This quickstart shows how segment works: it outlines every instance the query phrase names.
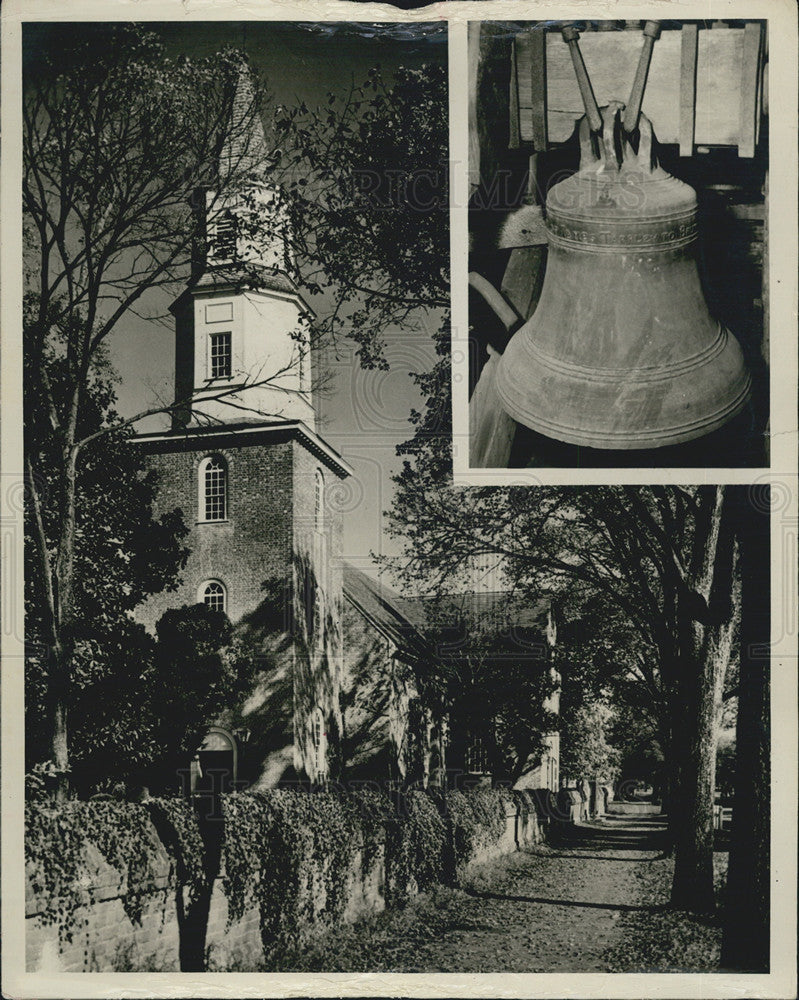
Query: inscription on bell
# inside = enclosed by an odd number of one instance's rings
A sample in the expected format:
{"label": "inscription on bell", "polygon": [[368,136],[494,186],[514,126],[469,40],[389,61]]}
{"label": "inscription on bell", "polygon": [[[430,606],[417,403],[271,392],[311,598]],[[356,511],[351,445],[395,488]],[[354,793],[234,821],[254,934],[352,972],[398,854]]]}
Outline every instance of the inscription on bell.
{"label": "inscription on bell", "polygon": [[564,241],[580,246],[584,245],[614,248],[634,246],[644,246],[649,249],[670,248],[686,245],[696,239],[697,231],[695,219],[674,224],[666,228],[636,230],[628,226],[603,229],[589,226],[578,228],[565,224],[554,216],[549,216],[546,224],[548,232],[553,242]]}

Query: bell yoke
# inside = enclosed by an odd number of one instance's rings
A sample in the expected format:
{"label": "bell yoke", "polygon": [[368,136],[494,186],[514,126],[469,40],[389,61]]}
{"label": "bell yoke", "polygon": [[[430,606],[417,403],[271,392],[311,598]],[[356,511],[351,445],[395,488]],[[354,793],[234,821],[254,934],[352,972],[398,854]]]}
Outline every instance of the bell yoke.
{"label": "bell yoke", "polygon": [[644,29],[644,43],[628,105],[613,102],[599,109],[578,46],[578,32],[570,25],[562,30],[569,45],[586,113],[579,126],[581,157],[578,173],[551,187],[546,200],[547,266],[541,296],[535,313],[511,340],[498,366],[497,389],[504,408],[515,420],[549,437],[579,445],[609,449],[653,448],[689,441],[716,430],[742,410],[749,396],[750,380],[737,339],[711,317],[702,293],[696,264],[697,202],[694,190],[659,167],[654,156],[652,123],[640,111],[654,42],[659,34],[659,22],[647,22]]}

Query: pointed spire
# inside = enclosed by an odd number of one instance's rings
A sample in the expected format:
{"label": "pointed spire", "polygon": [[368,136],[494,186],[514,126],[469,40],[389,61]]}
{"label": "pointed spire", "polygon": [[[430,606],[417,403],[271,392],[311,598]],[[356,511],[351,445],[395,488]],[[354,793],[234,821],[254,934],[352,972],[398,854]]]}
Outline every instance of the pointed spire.
{"label": "pointed spire", "polygon": [[233,70],[235,87],[231,108],[230,126],[226,134],[220,155],[219,168],[220,176],[227,177],[231,172],[240,177],[262,178],[269,156],[269,152],[262,120],[256,102],[252,73],[246,55],[238,56],[237,64]]}
{"label": "pointed spire", "polygon": [[206,192],[206,223],[205,266],[235,268],[256,266],[287,276],[294,271],[289,208],[280,185],[271,176],[279,157],[268,143],[258,104],[258,87],[246,57],[237,51],[225,53],[230,117],[219,155],[219,190]]}

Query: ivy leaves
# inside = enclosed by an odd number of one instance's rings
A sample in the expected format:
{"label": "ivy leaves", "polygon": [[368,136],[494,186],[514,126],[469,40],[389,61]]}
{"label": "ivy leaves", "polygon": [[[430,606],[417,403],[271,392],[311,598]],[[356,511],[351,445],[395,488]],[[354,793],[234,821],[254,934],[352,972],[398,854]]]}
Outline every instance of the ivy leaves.
{"label": "ivy leaves", "polygon": [[[39,803],[27,802],[25,813],[25,838],[26,868],[31,889],[40,907],[40,919],[44,924],[57,925],[61,941],[70,942],[76,929],[75,916],[81,906],[92,902],[96,891],[96,869],[91,857],[94,848],[118,876],[120,897],[127,916],[135,924],[141,923],[145,901],[153,893],[166,887],[158,877],[164,873],[160,844],[144,805],[104,800],[85,802],[73,801],[58,809]],[[168,875],[166,885],[173,879]]]}

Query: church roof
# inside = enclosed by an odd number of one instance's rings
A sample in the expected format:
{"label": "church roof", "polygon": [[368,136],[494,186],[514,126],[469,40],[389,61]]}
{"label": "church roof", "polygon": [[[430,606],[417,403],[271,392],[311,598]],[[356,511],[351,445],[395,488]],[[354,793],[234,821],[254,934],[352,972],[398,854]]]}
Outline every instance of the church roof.
{"label": "church roof", "polygon": [[236,69],[233,98],[231,104],[231,122],[220,153],[219,168],[220,176],[227,177],[231,171],[240,176],[262,176],[271,151],[267,143],[263,123],[256,105],[256,96],[251,69],[245,57],[241,59]]}
{"label": "church roof", "polygon": [[[253,282],[250,273],[244,273],[241,267],[222,266],[206,270],[193,287],[199,288],[246,284],[252,288]],[[257,288],[281,292],[294,295],[299,294],[298,285],[284,272],[259,268],[257,278]]]}
{"label": "church roof", "polygon": [[211,447],[217,448],[238,447],[263,443],[276,443],[289,440],[296,440],[322,461],[341,479],[355,474],[348,462],[322,438],[301,421],[281,419],[273,421],[258,419],[236,424],[224,424],[145,433],[134,436],[131,441],[134,445],[141,446],[151,453],[164,453],[202,450]]}
{"label": "church roof", "polygon": [[546,629],[551,602],[548,598],[541,598],[535,601],[525,600],[507,591],[470,592],[438,598],[428,597],[398,597],[398,610],[420,629],[436,624],[436,619],[443,619],[445,623],[459,619],[469,621],[472,628],[484,632],[512,624],[515,628]]}
{"label": "church roof", "polygon": [[384,634],[398,649],[413,657],[425,656],[428,651],[427,645],[416,627],[399,609],[402,599],[391,587],[381,581],[375,580],[354,566],[345,562],[343,570],[343,590],[345,598],[357,608],[371,624]]}
{"label": "church roof", "polygon": [[507,591],[475,592],[449,596],[441,599],[425,597],[403,597],[385,583],[373,579],[350,564],[344,563],[344,596],[400,649],[415,658],[430,657],[430,645],[423,635],[427,629],[438,627],[452,631],[451,640],[455,642],[465,623],[471,633],[499,633],[509,629],[534,631],[540,634],[547,631],[551,601],[547,598],[530,601],[515,597]]}

